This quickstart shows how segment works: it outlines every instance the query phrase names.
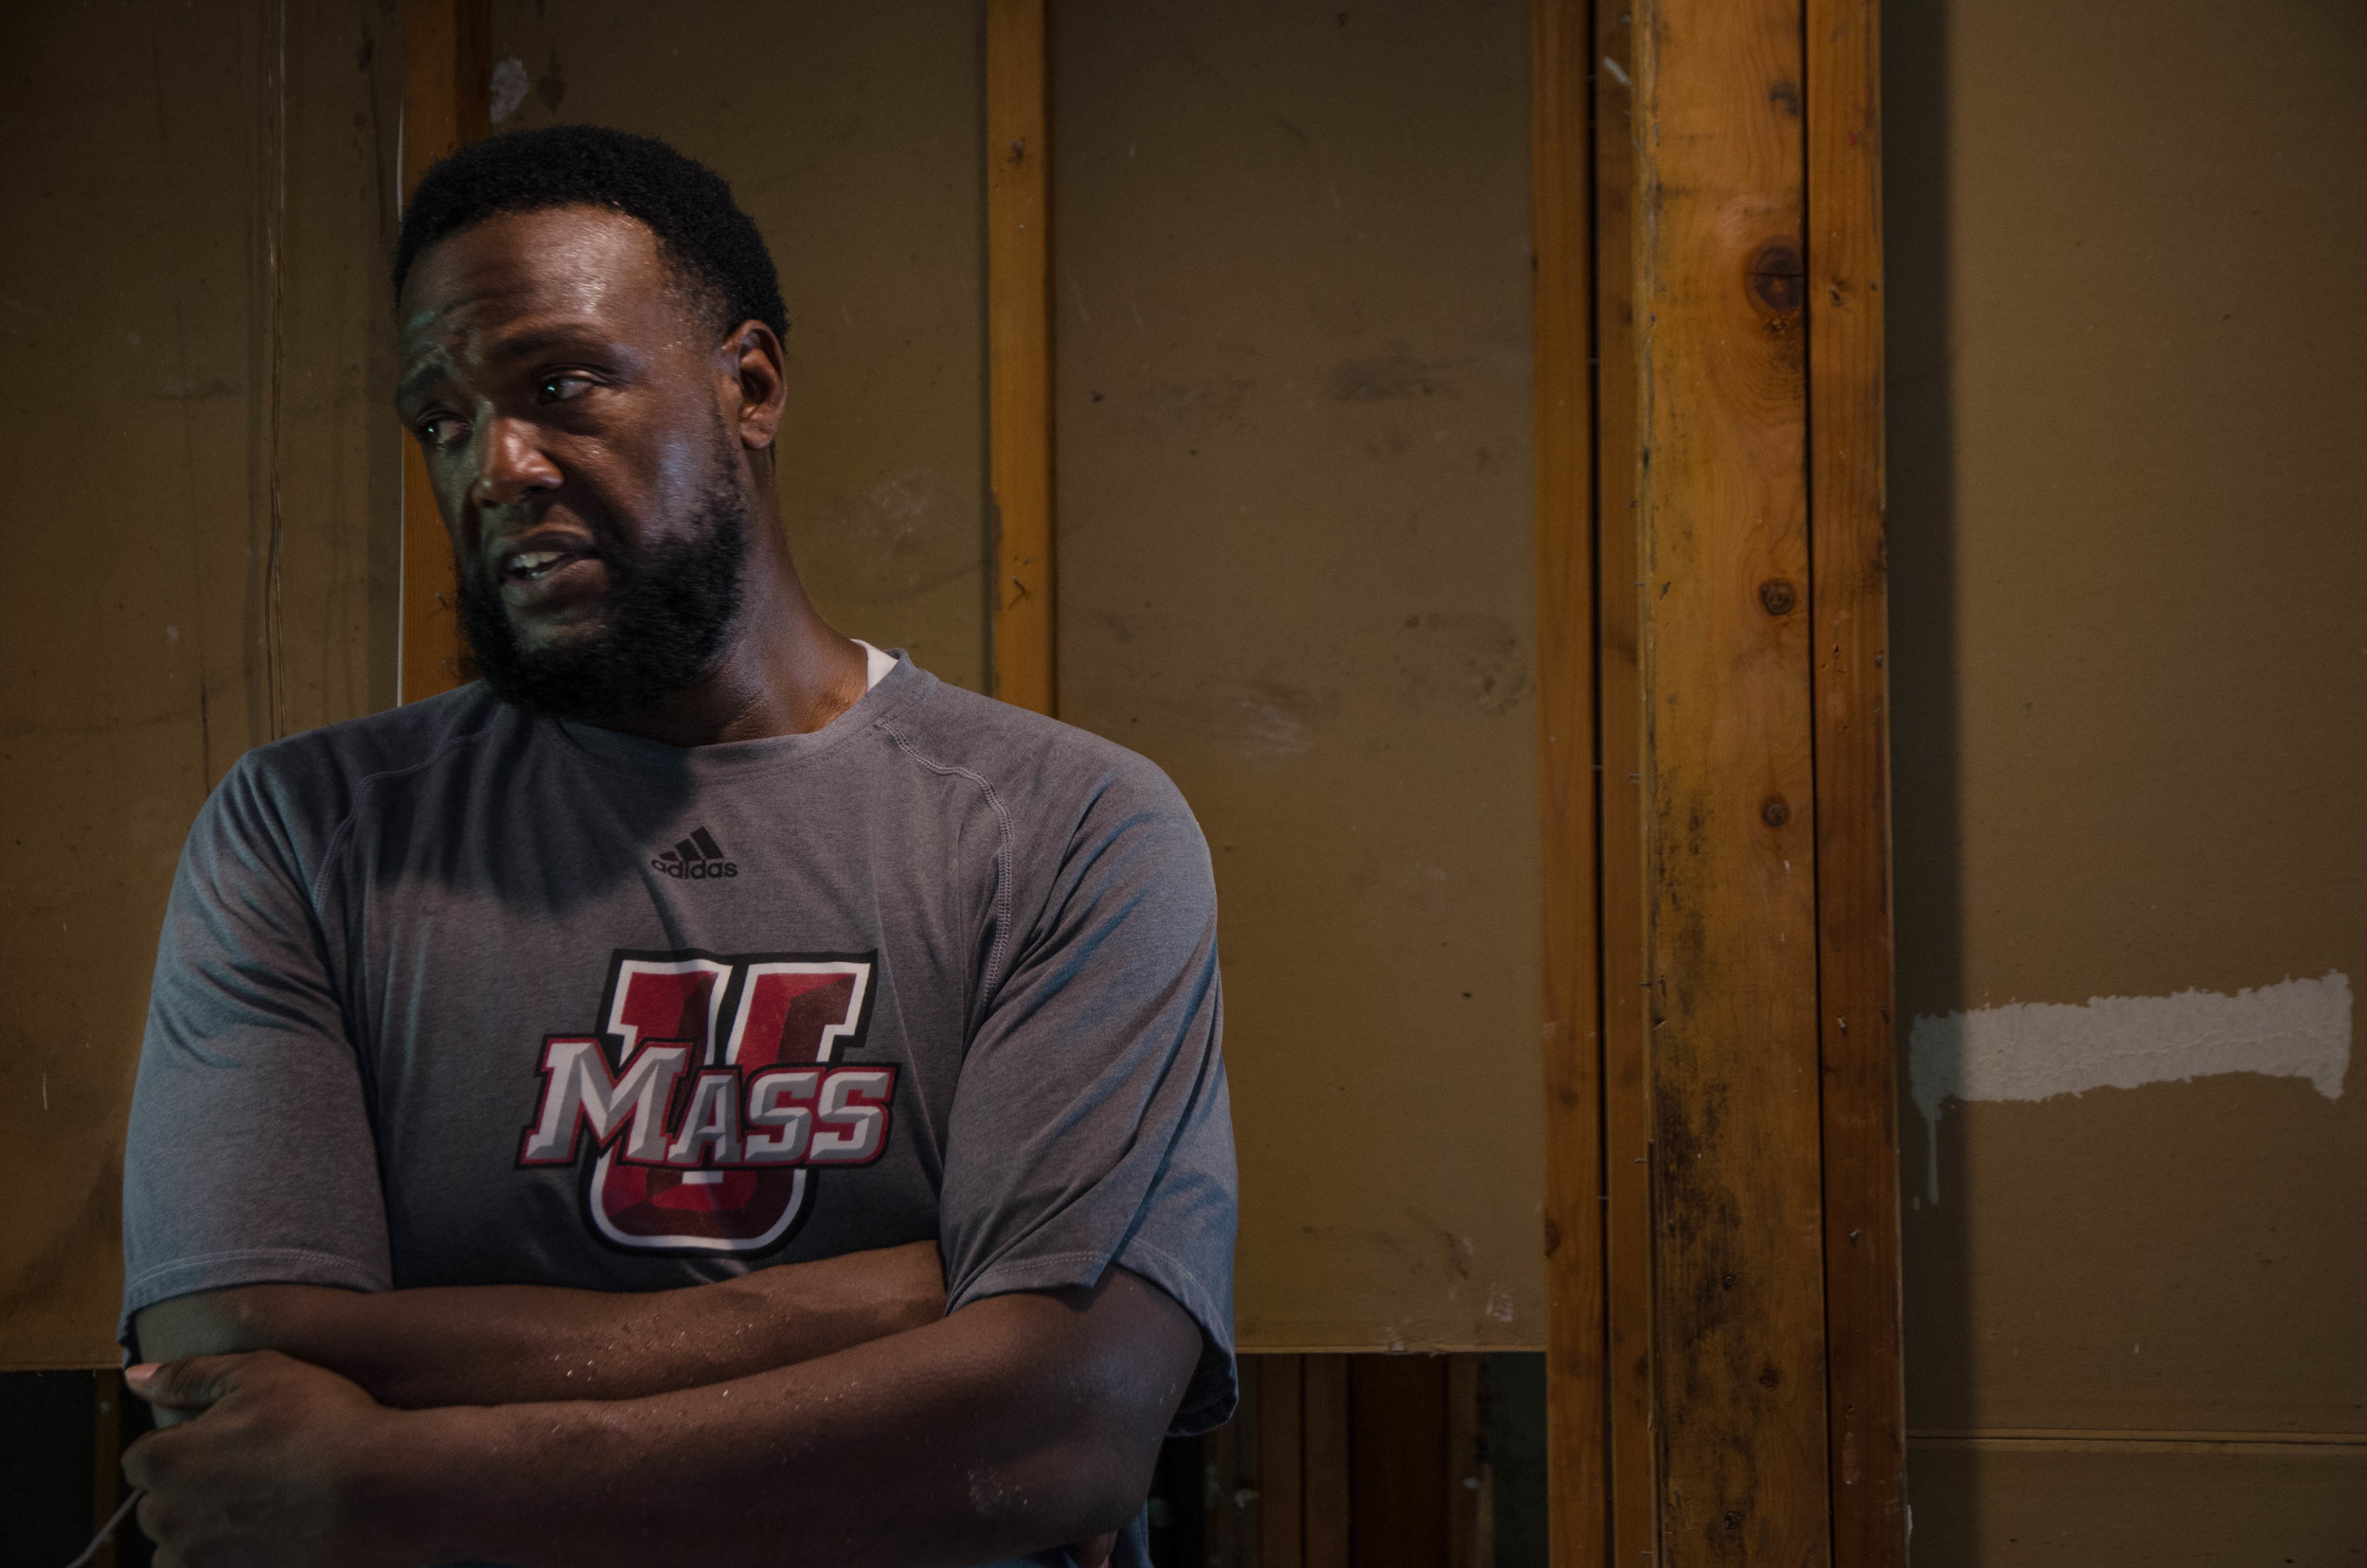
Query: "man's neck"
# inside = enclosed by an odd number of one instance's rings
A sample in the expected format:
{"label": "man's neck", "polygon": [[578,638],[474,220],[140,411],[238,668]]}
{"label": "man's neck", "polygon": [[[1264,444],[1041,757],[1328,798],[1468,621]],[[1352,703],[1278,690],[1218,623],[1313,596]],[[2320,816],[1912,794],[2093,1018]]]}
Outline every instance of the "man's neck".
{"label": "man's neck", "polygon": [[654,710],[602,723],[604,727],[685,748],[818,731],[851,706],[867,689],[867,661],[863,646],[828,626],[813,607],[780,539],[778,525],[768,518],[761,527],[765,543],[751,549],[745,594],[725,653],[713,671]]}

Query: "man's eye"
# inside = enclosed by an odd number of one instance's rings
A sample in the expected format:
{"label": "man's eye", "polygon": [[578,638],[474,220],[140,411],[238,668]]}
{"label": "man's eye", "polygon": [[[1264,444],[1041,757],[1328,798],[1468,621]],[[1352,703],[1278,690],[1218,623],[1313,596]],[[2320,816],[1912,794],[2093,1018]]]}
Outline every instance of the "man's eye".
{"label": "man's eye", "polygon": [[572,400],[590,388],[593,383],[590,378],[578,373],[561,373],[546,377],[541,382],[539,389],[542,400],[546,403]]}
{"label": "man's eye", "polygon": [[418,427],[418,436],[428,446],[439,448],[451,445],[464,434],[465,422],[454,417],[437,415],[421,421]]}

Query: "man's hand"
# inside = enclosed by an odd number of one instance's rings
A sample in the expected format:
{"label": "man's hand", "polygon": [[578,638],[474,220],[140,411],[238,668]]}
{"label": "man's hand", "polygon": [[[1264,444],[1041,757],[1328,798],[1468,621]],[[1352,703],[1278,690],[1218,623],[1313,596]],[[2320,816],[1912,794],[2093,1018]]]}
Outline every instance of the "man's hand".
{"label": "man's hand", "polygon": [[536,1568],[636,1568],[650,1561],[696,1561],[709,1568],[948,1568],[1023,1555],[1064,1541],[1090,1564],[1141,1506],[1161,1439],[1201,1352],[1201,1330],[1161,1289],[1113,1265],[1095,1288],[991,1296],[918,1329],[727,1383],[636,1399],[395,1411],[335,1373],[275,1353],[205,1357],[132,1372],[133,1391],[188,1418],[133,1446],[126,1476],[151,1491],[139,1512],[168,1568],[346,1568],[483,1559]]}
{"label": "man's hand", "polygon": [[990,1296],[917,1328],[731,1381],[631,1399],[391,1409],[339,1374],[277,1352],[205,1356],[131,1372],[133,1390],[184,1421],[141,1440],[125,1456],[128,1478],[151,1491],[139,1515],[173,1568],[252,1562],[276,1568],[486,1559],[538,1568],[632,1568],[651,1560],[697,1560],[713,1568],[958,1568],[1069,1542],[1082,1564],[1103,1558],[1143,1498],[1164,1433],[1199,1359],[1202,1336],[1190,1316],[1157,1286],[1113,1265],[1095,1287]]}
{"label": "man's hand", "polygon": [[402,1563],[407,1558],[395,1541],[366,1519],[370,1474],[401,1419],[344,1377],[276,1352],[267,1351],[133,1366],[125,1375],[132,1391],[180,1422],[137,1440],[124,1454],[124,1473],[148,1493],[137,1507],[140,1525],[158,1545],[157,1562],[175,1568],[204,1568],[210,1563],[276,1565]]}

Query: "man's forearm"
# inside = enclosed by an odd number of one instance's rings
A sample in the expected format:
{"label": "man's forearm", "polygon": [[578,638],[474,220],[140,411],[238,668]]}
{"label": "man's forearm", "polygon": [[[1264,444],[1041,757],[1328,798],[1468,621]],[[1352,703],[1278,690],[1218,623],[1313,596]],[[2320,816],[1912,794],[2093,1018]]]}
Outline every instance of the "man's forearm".
{"label": "man's forearm", "polygon": [[435,1521],[417,1546],[439,1558],[482,1558],[535,1568],[696,1559],[707,1565],[951,1567],[1021,1554],[1124,1527],[1145,1495],[1158,1443],[1198,1357],[1199,1331],[1169,1298],[1115,1269],[1091,1301],[1043,1295],[993,1297],[935,1325],[811,1362],[720,1385],[628,1401],[420,1412],[400,1418],[410,1435],[389,1446],[393,1468],[372,1484],[388,1518]]}
{"label": "man's forearm", "polygon": [[197,1294],[159,1304],[138,1313],[136,1332],[144,1360],[273,1349],[330,1369],[359,1383],[382,1403],[406,1408],[580,1399],[623,1399],[715,1383],[838,1351],[934,1321],[942,1314],[942,1269],[934,1243],[782,1266],[712,1284],[655,1292],[621,1293],[525,1286],[449,1287],[369,1293],[310,1286],[262,1285]]}

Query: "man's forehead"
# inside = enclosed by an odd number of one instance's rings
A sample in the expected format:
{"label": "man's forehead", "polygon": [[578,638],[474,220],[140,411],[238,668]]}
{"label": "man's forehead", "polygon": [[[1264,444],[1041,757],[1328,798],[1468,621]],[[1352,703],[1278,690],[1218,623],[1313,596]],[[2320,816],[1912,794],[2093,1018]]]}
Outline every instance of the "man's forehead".
{"label": "man's forehead", "polygon": [[666,279],[654,235],[638,221],[602,208],[572,206],[526,213],[499,214],[441,240],[422,253],[406,280],[401,305],[401,330],[408,352],[425,351],[434,342],[534,317],[574,321],[585,327],[637,316],[665,302]]}

